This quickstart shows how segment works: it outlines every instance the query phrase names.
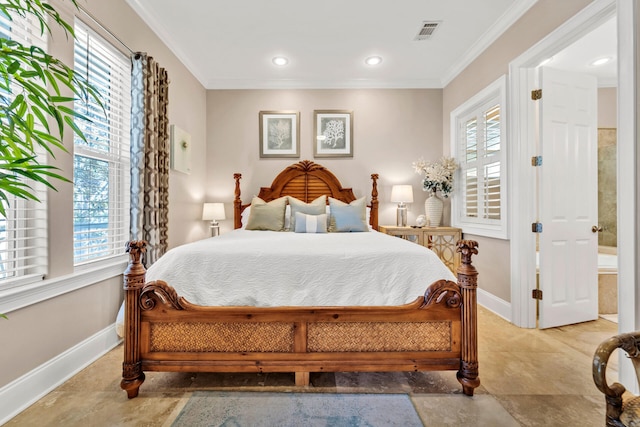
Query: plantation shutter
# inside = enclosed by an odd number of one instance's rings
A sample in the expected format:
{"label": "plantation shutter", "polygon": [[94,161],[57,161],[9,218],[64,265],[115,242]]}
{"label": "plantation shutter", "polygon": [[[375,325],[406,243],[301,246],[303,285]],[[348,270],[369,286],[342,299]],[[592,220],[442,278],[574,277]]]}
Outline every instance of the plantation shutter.
{"label": "plantation shutter", "polygon": [[505,118],[506,106],[506,76],[502,76],[451,112],[451,143],[453,155],[459,163],[458,183],[451,201],[452,222],[453,226],[462,228],[465,233],[503,239],[508,237],[507,181],[506,124]]}
{"label": "plantation shutter", "polygon": [[129,165],[131,64],[129,59],[82,23],[76,22],[76,34],[74,68],[92,84],[102,96],[104,109],[95,103],[76,103],[75,110],[91,118],[92,122],[76,122],[86,137],[86,141],[76,136],[74,142],[74,264],[79,264],[122,254],[128,237],[129,229],[129,202],[130,180]]}
{"label": "plantation shutter", "polygon": [[459,153],[464,153],[461,164],[464,192],[463,215],[469,219],[492,220],[499,221],[502,215],[501,192],[501,109],[500,104],[493,104],[486,105],[462,123],[460,146]]}
{"label": "plantation shutter", "polygon": [[501,214],[500,184],[501,180],[500,170],[501,128],[500,105],[494,105],[489,110],[485,111],[483,117],[485,133],[484,138],[484,147],[483,154],[485,159],[484,164],[483,177],[484,181],[483,192],[483,218],[494,220],[500,220]]}
{"label": "plantation shutter", "polygon": [[[42,279],[47,270],[47,236],[46,191],[43,185],[25,179],[24,182],[32,187],[31,193],[37,197],[40,201],[25,200],[8,195],[8,200],[5,204],[6,217],[0,217],[0,279],[3,287],[23,284]],[[47,46],[46,34],[41,34],[39,25],[35,19],[16,16],[11,20],[0,11],[0,36],[6,39],[14,40],[26,46],[36,46],[46,50]],[[10,105],[14,98],[14,92],[19,93],[20,88],[15,86],[13,82],[9,81],[9,87],[2,85],[0,89],[0,103],[4,106]]]}

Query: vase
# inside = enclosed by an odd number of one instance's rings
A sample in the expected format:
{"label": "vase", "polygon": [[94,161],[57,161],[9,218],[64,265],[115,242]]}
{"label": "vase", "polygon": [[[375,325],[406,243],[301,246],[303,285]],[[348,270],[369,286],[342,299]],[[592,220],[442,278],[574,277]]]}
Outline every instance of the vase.
{"label": "vase", "polygon": [[425,212],[427,220],[427,226],[434,227],[440,226],[442,218],[443,210],[443,201],[433,192],[430,197],[426,199],[425,204]]}

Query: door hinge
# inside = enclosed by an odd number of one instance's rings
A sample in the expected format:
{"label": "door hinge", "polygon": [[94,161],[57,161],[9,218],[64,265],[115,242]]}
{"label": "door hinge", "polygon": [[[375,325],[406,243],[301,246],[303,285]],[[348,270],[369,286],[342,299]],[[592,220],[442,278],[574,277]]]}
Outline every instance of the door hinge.
{"label": "door hinge", "polygon": [[533,156],[531,159],[531,165],[535,167],[542,166],[542,156]]}
{"label": "door hinge", "polygon": [[532,298],[538,300],[542,300],[543,298],[543,291],[539,289],[533,289],[532,292]]}
{"label": "door hinge", "polygon": [[536,222],[534,223],[532,223],[532,232],[535,233],[542,233],[543,228],[542,223]]}
{"label": "door hinge", "polygon": [[531,90],[531,99],[535,101],[536,100],[538,100],[542,98],[542,89]]}

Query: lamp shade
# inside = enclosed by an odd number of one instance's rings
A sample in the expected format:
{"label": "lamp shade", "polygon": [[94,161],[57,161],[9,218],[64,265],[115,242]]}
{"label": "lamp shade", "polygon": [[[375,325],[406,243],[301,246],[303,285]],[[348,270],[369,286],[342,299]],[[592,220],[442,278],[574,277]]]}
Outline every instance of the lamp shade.
{"label": "lamp shade", "polygon": [[393,185],[391,193],[391,202],[406,203],[413,203],[413,191],[411,185]]}
{"label": "lamp shade", "polygon": [[202,220],[222,220],[226,219],[224,205],[225,204],[217,202],[219,203],[204,203],[203,207]]}

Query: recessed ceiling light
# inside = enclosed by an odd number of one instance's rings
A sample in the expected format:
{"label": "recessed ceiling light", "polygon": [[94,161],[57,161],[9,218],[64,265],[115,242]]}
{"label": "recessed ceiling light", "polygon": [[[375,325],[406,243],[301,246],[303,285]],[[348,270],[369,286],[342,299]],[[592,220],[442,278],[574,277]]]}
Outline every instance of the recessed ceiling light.
{"label": "recessed ceiling light", "polygon": [[287,65],[289,61],[286,57],[278,56],[272,59],[273,64],[277,65],[278,66],[282,66]]}
{"label": "recessed ceiling light", "polygon": [[598,66],[603,65],[611,61],[612,58],[610,57],[602,57],[604,58],[600,58],[593,61],[588,65],[592,66]]}
{"label": "recessed ceiling light", "polygon": [[382,62],[382,58],[379,56],[372,56],[365,59],[365,64],[373,66],[378,65]]}

